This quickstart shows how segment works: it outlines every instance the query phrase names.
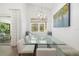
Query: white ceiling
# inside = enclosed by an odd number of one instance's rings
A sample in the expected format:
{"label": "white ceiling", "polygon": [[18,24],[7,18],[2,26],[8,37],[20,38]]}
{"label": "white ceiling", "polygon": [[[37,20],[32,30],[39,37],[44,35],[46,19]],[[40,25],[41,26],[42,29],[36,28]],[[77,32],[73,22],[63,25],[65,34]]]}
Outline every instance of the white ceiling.
{"label": "white ceiling", "polygon": [[[33,13],[32,14],[37,15],[38,14],[42,14],[47,16],[48,15],[53,11],[54,11],[57,4],[58,3],[26,3],[27,7],[27,10],[30,10],[28,11]],[[32,16],[33,16],[34,15],[32,15]]]}
{"label": "white ceiling", "polygon": [[29,6],[33,6],[46,9],[50,10],[54,8],[54,6],[58,3],[30,3],[26,4]]}

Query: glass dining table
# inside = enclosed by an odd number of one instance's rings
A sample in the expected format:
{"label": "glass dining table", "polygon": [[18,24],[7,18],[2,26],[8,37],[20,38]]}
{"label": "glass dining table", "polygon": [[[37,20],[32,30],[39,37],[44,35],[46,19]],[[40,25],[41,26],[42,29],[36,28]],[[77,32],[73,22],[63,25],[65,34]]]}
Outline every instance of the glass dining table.
{"label": "glass dining table", "polygon": [[47,45],[47,48],[52,48],[51,45],[55,46],[58,45],[65,45],[65,43],[57,39],[53,36],[46,35],[42,36],[41,34],[41,36],[37,35],[33,35],[29,36],[29,39],[25,39],[25,45],[35,45],[34,50],[33,56],[34,55],[36,55],[36,51],[38,47],[38,45]]}

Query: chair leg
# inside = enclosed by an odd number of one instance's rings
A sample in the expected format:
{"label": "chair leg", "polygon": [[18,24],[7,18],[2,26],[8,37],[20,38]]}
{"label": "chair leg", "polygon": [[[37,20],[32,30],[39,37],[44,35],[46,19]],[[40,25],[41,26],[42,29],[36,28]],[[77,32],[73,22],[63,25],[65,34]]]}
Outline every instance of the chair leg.
{"label": "chair leg", "polygon": [[19,55],[20,56],[22,56],[21,52]]}

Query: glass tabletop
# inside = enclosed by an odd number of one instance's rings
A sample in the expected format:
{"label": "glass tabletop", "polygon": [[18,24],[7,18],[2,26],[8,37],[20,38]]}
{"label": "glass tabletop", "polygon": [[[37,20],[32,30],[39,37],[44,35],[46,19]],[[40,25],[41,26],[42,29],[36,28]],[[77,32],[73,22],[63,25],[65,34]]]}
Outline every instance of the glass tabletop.
{"label": "glass tabletop", "polygon": [[57,39],[53,36],[46,35],[42,36],[41,34],[41,36],[37,35],[33,35],[29,36],[23,40],[25,40],[25,45],[30,44],[41,44],[39,45],[43,44],[47,44],[58,45],[64,45],[65,43]]}

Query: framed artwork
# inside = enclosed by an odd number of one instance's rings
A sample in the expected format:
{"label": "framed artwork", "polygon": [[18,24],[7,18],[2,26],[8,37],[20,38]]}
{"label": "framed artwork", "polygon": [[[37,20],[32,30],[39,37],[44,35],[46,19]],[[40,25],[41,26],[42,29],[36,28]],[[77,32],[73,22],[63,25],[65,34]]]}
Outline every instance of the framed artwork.
{"label": "framed artwork", "polygon": [[66,3],[59,11],[55,13],[55,15],[53,17],[54,21],[53,19],[53,22],[54,27],[69,27],[70,25],[70,4],[68,3]]}

